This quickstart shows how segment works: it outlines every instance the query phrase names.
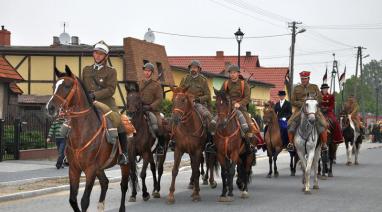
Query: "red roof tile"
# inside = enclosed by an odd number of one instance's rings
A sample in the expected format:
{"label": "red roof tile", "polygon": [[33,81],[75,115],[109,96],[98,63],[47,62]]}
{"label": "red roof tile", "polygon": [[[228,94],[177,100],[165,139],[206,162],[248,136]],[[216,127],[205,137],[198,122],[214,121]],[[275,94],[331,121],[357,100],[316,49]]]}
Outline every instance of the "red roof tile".
{"label": "red roof tile", "polygon": [[0,80],[4,80],[9,81],[17,80],[18,81],[23,80],[23,79],[19,73],[4,59],[6,58],[0,57]]}
{"label": "red roof tile", "polygon": [[22,94],[23,92],[21,88],[14,82],[13,82],[9,84],[9,87],[12,92],[16,94]]}

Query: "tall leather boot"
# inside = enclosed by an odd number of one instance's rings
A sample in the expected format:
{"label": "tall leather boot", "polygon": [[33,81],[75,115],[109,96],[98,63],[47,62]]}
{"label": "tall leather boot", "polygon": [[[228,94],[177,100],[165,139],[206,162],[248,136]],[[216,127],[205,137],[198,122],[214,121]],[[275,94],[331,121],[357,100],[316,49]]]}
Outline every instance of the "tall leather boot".
{"label": "tall leather boot", "polygon": [[327,130],[325,129],[322,133],[321,131],[320,138],[322,145],[321,147],[322,151],[328,151],[327,140],[327,135],[328,137],[327,132]]}
{"label": "tall leather boot", "polygon": [[164,155],[165,152],[164,147],[164,139],[165,141],[164,137],[159,135],[158,137],[157,135],[158,140],[158,144],[156,148],[156,154],[159,155]]}
{"label": "tall leather boot", "polygon": [[119,155],[118,162],[119,165],[124,165],[128,164],[129,160],[128,155],[128,148],[127,137],[125,133],[118,133],[119,141],[121,146],[122,152],[123,153]]}

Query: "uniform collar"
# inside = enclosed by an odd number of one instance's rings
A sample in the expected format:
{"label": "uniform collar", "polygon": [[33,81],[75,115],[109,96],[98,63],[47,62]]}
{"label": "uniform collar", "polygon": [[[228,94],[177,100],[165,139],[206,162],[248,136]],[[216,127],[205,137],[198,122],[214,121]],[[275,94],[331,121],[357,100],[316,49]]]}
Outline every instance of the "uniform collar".
{"label": "uniform collar", "polygon": [[93,63],[93,70],[99,71],[100,70],[105,66],[103,64],[99,64],[95,63],[94,65]]}

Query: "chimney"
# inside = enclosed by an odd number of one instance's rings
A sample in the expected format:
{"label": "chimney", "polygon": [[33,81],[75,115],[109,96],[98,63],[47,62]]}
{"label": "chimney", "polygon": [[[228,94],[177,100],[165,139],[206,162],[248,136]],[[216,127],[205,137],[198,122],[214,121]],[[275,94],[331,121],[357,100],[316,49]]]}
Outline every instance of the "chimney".
{"label": "chimney", "polygon": [[224,57],[224,51],[216,51],[216,56],[219,57]]}
{"label": "chimney", "polygon": [[74,45],[79,45],[79,37],[77,36],[72,36],[71,39],[71,44]]}
{"label": "chimney", "polygon": [[1,26],[0,35],[0,46],[10,46],[11,44],[10,40],[11,38],[11,32],[5,29],[4,26],[4,25]]}
{"label": "chimney", "polygon": [[246,51],[246,57],[250,57],[251,55],[251,51]]}
{"label": "chimney", "polygon": [[53,46],[57,46],[61,44],[60,43],[59,37],[55,36],[53,36]]}

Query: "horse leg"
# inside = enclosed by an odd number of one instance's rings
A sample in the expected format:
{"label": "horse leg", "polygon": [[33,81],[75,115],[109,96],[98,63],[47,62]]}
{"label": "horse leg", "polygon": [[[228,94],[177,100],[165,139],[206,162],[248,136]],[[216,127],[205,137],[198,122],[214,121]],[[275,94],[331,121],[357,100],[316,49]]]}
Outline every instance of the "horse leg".
{"label": "horse leg", "polygon": [[[121,195],[121,200],[120,205],[119,212],[125,212],[125,201],[126,195],[128,188],[128,186],[129,176],[134,186],[137,184],[133,181],[137,181],[136,173],[129,173],[130,171],[129,167],[125,165],[122,166],[121,167],[121,173],[122,177],[120,185],[121,191],[122,197]],[[135,165],[130,162],[129,164],[134,166]],[[135,176],[135,180],[130,177]],[[134,171],[136,170],[131,170]]]}
{"label": "horse leg", "polygon": [[279,175],[277,168],[276,161],[277,163],[277,154],[275,154],[274,158],[273,156],[274,168],[274,176],[277,178]]}
{"label": "horse leg", "polygon": [[232,161],[230,161],[229,166],[229,172],[228,177],[229,175],[228,182],[228,187],[229,185],[228,192],[228,196],[232,198],[234,196],[233,193],[233,180],[235,173],[235,163]]}
{"label": "horse leg", "polygon": [[108,188],[109,181],[106,175],[105,174],[104,170],[100,170],[102,171],[97,172],[97,177],[99,181],[101,189],[101,192],[97,209],[101,212],[101,211],[103,212],[105,208],[105,202],[104,202]]}
{"label": "horse leg", "polygon": [[140,175],[140,176],[142,183],[142,197],[144,201],[148,201],[150,199],[150,195],[147,191],[147,188],[145,180],[146,178],[146,173],[148,165],[148,161],[144,159],[143,162],[142,169]]}
{"label": "horse leg", "polygon": [[215,180],[214,179],[214,165],[216,162],[216,155],[212,153],[208,153],[209,157],[208,155],[208,163],[209,175],[209,179],[210,187],[214,189],[215,187],[216,189],[217,184]]}
{"label": "horse leg", "polygon": [[[193,181],[195,173],[193,169],[192,170],[189,182],[189,184],[187,188],[189,189],[193,189],[194,188],[194,184]],[[193,162],[193,160],[190,154],[189,154],[191,166],[192,166]]]}
{"label": "horse leg", "polygon": [[154,195],[154,193],[155,193],[158,186],[158,179],[156,173],[156,167],[153,157],[151,161],[150,159],[150,168],[152,173],[153,181],[153,190],[152,194]]}
{"label": "horse leg", "polygon": [[79,183],[81,172],[80,170],[73,165],[69,166],[69,172],[70,190],[70,196],[69,201],[71,206],[75,212],[79,212],[81,211],[79,208],[77,200],[78,191],[79,187]]}
{"label": "horse leg", "polygon": [[174,165],[172,171],[172,179],[170,187],[167,201],[169,204],[173,204],[175,201],[174,193],[175,191],[175,181],[179,171],[179,167],[181,159],[181,158],[183,154],[181,151],[176,148],[174,154]]}
{"label": "horse leg", "polygon": [[249,197],[248,192],[248,185],[250,177],[252,165],[252,157],[249,155],[248,154],[245,158],[245,161],[243,161],[243,171],[244,181],[241,196],[241,198],[245,199]]}
{"label": "horse leg", "polygon": [[346,147],[347,161],[346,165],[350,166],[352,164],[351,160],[352,154],[351,156],[352,150],[352,145],[348,143],[350,142],[345,142]]}
{"label": "horse leg", "polygon": [[225,164],[221,164],[221,171],[222,185],[223,183],[222,188],[222,192],[218,200],[220,202],[226,202],[227,200],[226,196],[227,190],[228,184],[227,186],[228,178],[228,165],[226,162]]}
{"label": "horse leg", "polygon": [[290,156],[290,172],[291,172],[290,176],[294,176],[293,169],[293,165],[294,157],[291,152],[290,154],[289,152]]}
{"label": "horse leg", "polygon": [[192,200],[195,201],[200,201],[200,196],[199,192],[200,190],[199,183],[200,171],[199,169],[202,152],[198,151],[197,151],[194,156],[192,156],[194,160],[193,159],[193,164],[191,164],[194,175],[193,173],[193,181],[194,187],[192,195]]}
{"label": "horse leg", "polygon": [[[207,174],[208,170],[208,168],[207,161],[206,161],[204,156],[203,153],[202,153],[200,157],[200,176],[201,176],[203,181],[203,185],[208,185],[207,179],[208,179],[208,174]],[[204,169],[204,162],[206,162],[206,172]],[[207,177],[205,176],[207,175]]]}
{"label": "horse leg", "polygon": [[[311,151],[308,155],[308,158],[306,163],[305,178],[305,191],[304,189],[305,194],[310,194],[310,177],[313,163],[314,157],[313,159],[314,153],[312,149]],[[319,146],[318,148],[320,148]],[[315,168],[314,166],[313,168]]]}
{"label": "horse leg", "polygon": [[[210,162],[209,160],[210,154],[206,152],[204,154],[203,160],[202,158],[201,164],[203,164],[205,160],[206,168],[206,170],[204,174],[202,172],[201,174],[203,182],[203,185],[208,185],[208,181],[210,174],[209,176],[210,166]],[[203,156],[203,153],[202,154]]]}
{"label": "horse leg", "polygon": [[272,155],[268,154],[269,164],[269,172],[267,176],[267,178],[271,178],[272,174]]}
{"label": "horse leg", "polygon": [[312,163],[314,174],[314,182],[313,189],[319,189],[318,180],[317,172],[319,159],[319,153],[321,152],[320,147],[317,148],[320,148],[316,150],[315,153],[313,160],[313,165]]}
{"label": "horse leg", "polygon": [[359,151],[361,144],[357,143],[352,147],[355,148],[355,154],[354,152],[355,159],[354,165],[355,163],[355,165],[359,165],[358,159]]}
{"label": "horse leg", "polygon": [[96,174],[95,167],[91,167],[90,169],[89,167],[85,173],[86,179],[85,189],[83,195],[81,199],[81,210],[86,212],[89,206],[90,199],[90,195],[95,182]]}

